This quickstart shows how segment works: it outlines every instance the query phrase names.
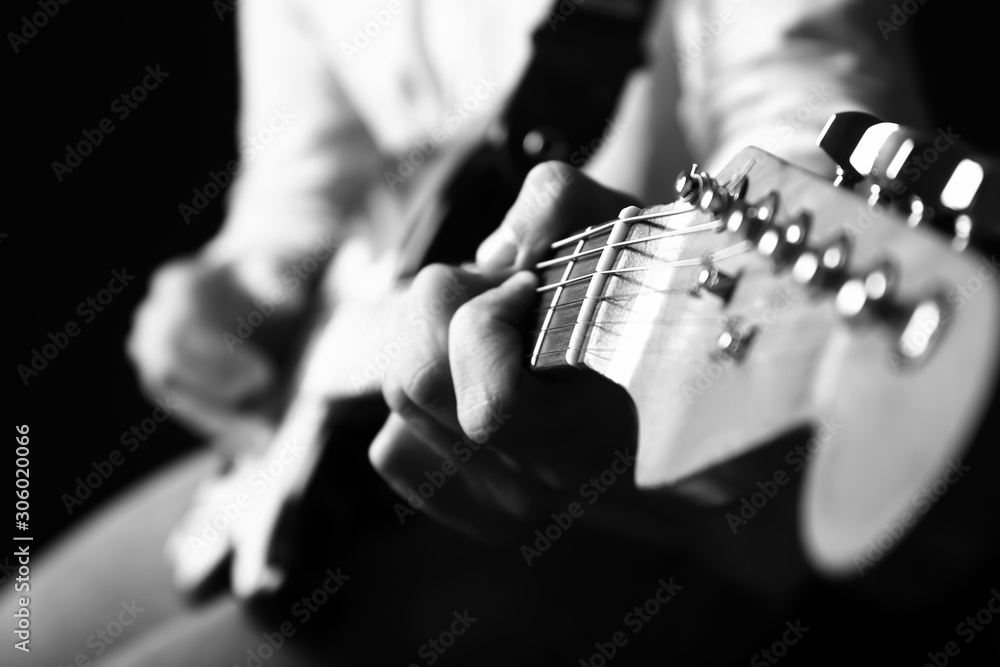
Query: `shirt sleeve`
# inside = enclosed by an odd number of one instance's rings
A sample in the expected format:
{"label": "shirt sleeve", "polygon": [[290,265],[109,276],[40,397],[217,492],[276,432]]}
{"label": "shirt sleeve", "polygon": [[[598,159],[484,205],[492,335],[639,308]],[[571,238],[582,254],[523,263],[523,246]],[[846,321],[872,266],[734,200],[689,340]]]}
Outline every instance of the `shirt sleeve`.
{"label": "shirt sleeve", "polygon": [[380,158],[367,130],[339,84],[329,61],[329,49],[337,46],[325,43],[307,6],[295,0],[245,0],[238,6],[238,51],[241,90],[238,128],[239,172],[234,181],[222,230],[206,247],[204,256],[221,262],[250,257],[276,263],[297,259],[316,247],[343,238],[348,218],[363,206],[370,183],[380,172]]}
{"label": "shirt sleeve", "polygon": [[887,32],[881,27],[891,17],[892,5],[884,0],[677,0],[673,8],[677,39],[675,58],[682,78],[680,112],[693,153],[712,170],[718,170],[742,148],[753,144],[799,165],[829,176],[836,167],[814,144],[829,115],[846,110],[867,111],[893,121],[918,126],[927,124],[909,54],[906,30]]}

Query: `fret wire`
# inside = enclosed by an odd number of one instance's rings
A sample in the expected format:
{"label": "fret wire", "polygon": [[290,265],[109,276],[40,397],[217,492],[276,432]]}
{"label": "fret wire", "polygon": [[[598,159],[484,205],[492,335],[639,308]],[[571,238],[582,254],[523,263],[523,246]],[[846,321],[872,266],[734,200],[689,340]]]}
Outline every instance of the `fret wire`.
{"label": "fret wire", "polygon": [[613,227],[619,220],[613,220],[601,224],[593,228],[550,244],[550,249],[555,250],[575,242],[584,241],[602,231]]}
{"label": "fret wire", "polygon": [[[710,317],[688,318],[683,317],[658,319],[643,321],[625,319],[619,320],[590,320],[581,324],[600,326],[616,324],[623,324],[645,326],[679,326],[683,325],[700,326],[706,326],[724,324],[726,319],[723,315]],[[546,328],[546,332],[575,326],[579,323],[575,322],[570,324]],[[527,334],[532,335],[538,331],[528,331]],[[612,331],[613,335],[621,335],[621,333]],[[824,322],[823,327],[827,326]]]}
{"label": "fret wire", "polygon": [[[531,362],[533,365],[537,363],[539,353],[543,344],[547,330],[563,292],[563,288],[559,286],[556,290],[550,302],[548,310],[544,319],[540,330],[537,335],[534,347],[534,355]],[[575,265],[575,261],[569,261],[565,267],[562,278],[565,281],[572,272]],[[583,248],[585,241],[581,240],[577,243],[576,252]]]}
{"label": "fret wire", "polygon": [[[663,289],[645,289],[629,294],[608,295],[599,297],[597,299],[603,301],[626,300],[632,300],[639,297],[670,293],[687,294],[691,292],[689,288],[674,287]],[[563,308],[573,306],[581,303],[586,300],[582,298],[556,305],[553,309]],[[760,268],[742,272],[744,276],[750,276],[759,272],[771,275],[771,270],[767,268]],[[535,308],[532,312],[536,314],[549,310],[549,307]]]}
{"label": "fret wire", "polygon": [[[568,324],[555,326],[544,329],[546,333],[557,330],[575,327],[578,324],[595,325],[600,326],[614,324],[635,324],[647,326],[667,326],[673,324],[682,324],[695,323],[695,319],[700,319],[704,321],[698,325],[705,325],[705,323],[718,324],[725,322],[725,318],[721,316],[715,317],[693,318],[688,319],[682,318],[669,318],[660,320],[642,321],[629,320],[625,319],[621,320],[605,320],[598,322],[598,320],[592,320],[580,323],[576,322]],[[542,329],[525,332],[529,335],[534,335],[542,331]]]}
{"label": "fret wire", "polygon": [[541,262],[536,265],[535,270],[543,270],[562,263],[575,260],[581,257],[603,252],[605,248],[610,247],[615,248],[624,247],[640,243],[707,231],[716,231],[723,228],[725,224],[720,221],[714,221],[685,228],[672,230],[638,239],[628,240],[606,245]]}
{"label": "fret wire", "polygon": [[689,205],[686,209],[672,209],[655,213],[650,213],[609,221],[593,228],[569,237],[562,239],[551,244],[550,248],[555,250],[580,240],[585,240],[602,231],[610,228],[619,222],[623,221],[634,222],[672,216],[690,212],[698,210],[697,208]]}
{"label": "fret wire", "polygon": [[706,260],[713,261],[728,258],[747,251],[755,246],[751,241],[743,241],[734,245],[702,258],[686,259],[654,265],[639,266],[620,269],[610,269],[603,271],[598,271],[536,288],[536,293],[543,293],[567,285],[584,281],[601,274],[616,275],[640,271],[660,270],[702,265]]}
{"label": "fret wire", "polygon": [[[702,349],[688,348],[664,348],[660,350],[650,350],[650,352],[686,354],[695,353],[710,353],[716,350],[716,348],[706,348]],[[537,353],[539,357],[548,355],[561,354],[565,354],[569,349],[562,349]],[[597,352],[615,352],[616,348],[600,348],[592,350],[588,349],[584,350],[584,354],[591,354]],[[529,358],[533,355],[523,355],[524,358]]]}
{"label": "fret wire", "polygon": [[[791,344],[781,346],[781,350],[771,350],[769,354],[783,356],[795,351],[805,349],[812,349],[811,344],[801,342],[802,327],[798,327],[793,330],[785,332]],[[682,353],[686,354],[697,353],[711,353],[721,351],[715,347],[698,348],[688,347],[651,347],[644,350],[643,354],[651,354]],[[599,352],[615,352],[618,348],[601,348],[585,349],[583,353],[588,354]],[[569,348],[543,352],[538,355],[565,354]],[[817,329],[826,328],[818,324],[813,328]],[[532,356],[526,354],[521,356],[525,358]],[[796,341],[800,341],[800,345],[794,345]]]}

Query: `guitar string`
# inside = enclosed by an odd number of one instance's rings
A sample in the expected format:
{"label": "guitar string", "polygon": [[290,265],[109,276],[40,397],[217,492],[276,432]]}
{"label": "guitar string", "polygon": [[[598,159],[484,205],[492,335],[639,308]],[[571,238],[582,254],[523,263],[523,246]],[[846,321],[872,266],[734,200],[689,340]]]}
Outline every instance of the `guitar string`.
{"label": "guitar string", "polygon": [[[536,293],[542,293],[568,285],[588,280],[597,275],[608,275],[620,277],[625,273],[699,266],[747,252],[756,246],[751,241],[743,241],[705,257],[677,260],[660,264],[596,271],[536,288]],[[709,222],[685,228],[675,229],[638,239],[633,239],[605,245],[537,263],[535,269],[542,270],[575,261],[579,258],[603,252],[606,247],[624,248],[648,241],[654,241],[689,234],[720,231],[726,226],[722,220],[716,219]],[[624,218],[607,222],[552,244],[551,249],[557,249],[578,241],[589,238],[622,222],[633,222],[698,211],[696,207],[690,205],[684,208]],[[689,325],[695,325],[695,318],[677,318],[676,321],[664,320],[659,322],[633,323],[649,326],[664,326],[684,322]],[[564,304],[552,304],[547,308],[536,309],[536,314],[577,303],[583,303],[586,298]],[[528,334],[540,334],[563,328],[575,327],[577,323],[534,330]],[[568,350],[555,350],[524,355],[529,358],[553,354],[563,354]],[[705,321],[720,323],[720,318],[699,318],[702,322],[701,326],[712,326]],[[649,290],[628,297],[657,292],[662,290]],[[605,328],[593,320],[585,325]],[[677,349],[677,353],[690,353],[697,350]],[[613,297],[602,297],[596,299],[602,301]],[[604,350],[592,349],[587,352],[592,353]],[[662,348],[661,352],[671,351]],[[685,290],[667,290],[661,292]]]}
{"label": "guitar string", "polygon": [[[577,324],[584,324],[600,330],[609,335],[621,336],[626,334],[615,325],[634,325],[651,328],[658,327],[683,327],[689,329],[698,329],[713,328],[726,322],[726,317],[697,317],[689,318],[680,316],[671,318],[651,318],[643,320],[626,319],[612,320],[594,320],[555,327],[552,329],[568,329],[573,327]],[[785,332],[791,336],[796,336],[809,333],[811,329],[821,329],[830,327],[830,322],[824,318],[818,317],[805,320],[800,318],[790,319],[790,325],[781,329],[782,336]],[[746,324],[753,324],[758,320],[746,318]]]}
{"label": "guitar string", "polygon": [[[779,356],[796,353],[797,351],[814,349],[808,334],[809,330],[829,330],[829,323],[820,319],[805,326],[800,323],[785,331],[778,330],[781,338],[775,339],[775,349],[770,351],[774,356]],[[699,354],[719,352],[719,348],[710,344],[708,347],[655,346],[644,348],[643,354],[653,354],[661,356]],[[522,354],[523,359],[529,359],[535,356],[540,357],[557,354],[564,355],[570,348],[561,348],[530,354]],[[606,347],[596,348],[585,347],[580,351],[586,354],[592,354],[598,352],[616,352],[617,348]],[[643,326],[676,326],[677,322],[664,322],[662,323],[638,323]],[[612,330],[605,330],[606,335],[623,336],[624,332]],[[603,329],[602,325],[593,321],[587,323]],[[699,324],[697,326],[707,326]]]}
{"label": "guitar string", "polygon": [[[643,356],[685,356],[695,354],[711,354],[721,352],[720,348],[712,346],[706,347],[694,347],[684,348],[678,347],[644,348]],[[764,351],[759,359],[766,359],[771,357],[782,358],[804,351],[814,351],[814,345],[804,343],[796,346],[784,346],[779,350]],[[611,362],[611,358],[601,357],[596,353],[602,352],[611,353],[618,352],[617,348],[584,348],[580,350],[581,354],[597,356]],[[541,357],[552,355],[564,355],[569,349],[560,349],[530,354],[521,355],[525,359],[529,359],[534,356]]]}
{"label": "guitar string", "polygon": [[[631,320],[597,322],[592,320],[583,324],[604,329],[604,325],[620,323],[637,324],[641,326],[663,326],[684,324],[692,326],[707,326],[718,325],[726,320],[723,316],[698,318],[672,318],[642,322]],[[697,260],[685,259],[661,264],[593,272],[589,274],[538,289],[539,292],[573,282],[577,282],[599,274],[617,275],[629,271],[653,270],[702,265],[707,259],[703,257]],[[755,246],[752,241],[743,241],[708,256],[709,261],[716,261],[751,251]],[[662,290],[647,290],[631,295],[602,296],[595,299],[599,301],[605,301],[615,299],[625,299],[657,293],[690,293],[682,287]],[[661,354],[674,352],[686,354],[702,352],[710,352],[718,348],[699,349],[695,348],[652,348],[646,351]],[[536,314],[561,307],[583,303],[587,299],[579,299],[574,301],[535,310]],[[556,354],[566,354],[568,348],[523,355],[527,358]],[[544,333],[566,328],[574,327],[579,323],[575,322],[570,324],[544,328]],[[588,354],[600,351],[615,351],[611,348],[586,349]],[[527,333],[534,335],[543,333],[542,328]],[[801,335],[802,327],[796,327],[795,335]],[[622,335],[621,331],[608,331],[609,334]],[[826,322],[818,322],[817,326],[827,327]],[[711,227],[710,223],[698,227]],[[708,231],[708,229],[701,229],[697,231]]]}
{"label": "guitar string", "polygon": [[[626,319],[618,320],[590,320],[584,323],[575,321],[571,323],[549,327],[543,330],[547,333],[559,330],[573,328],[579,324],[593,325],[597,327],[618,324],[636,324],[650,326],[666,326],[672,324],[691,324],[691,326],[710,326],[725,322],[726,317],[720,316],[711,317],[673,318],[666,318],[658,320],[638,321]],[[542,332],[542,328],[525,332],[530,335],[535,335]]]}
{"label": "guitar string", "polygon": [[[603,329],[611,325],[624,324],[644,326],[676,326],[681,325],[693,327],[710,327],[727,322],[726,316],[720,316],[688,317],[656,318],[643,320],[629,319],[610,320],[606,319],[599,320],[589,320],[585,322],[575,322],[550,327],[544,330],[548,332],[572,328],[579,324],[592,325],[596,328]],[[542,329],[535,329],[524,333],[528,335],[534,335],[541,333]],[[608,329],[608,333],[620,333]],[[822,326],[828,326],[825,322]]]}
{"label": "guitar string", "polygon": [[[671,293],[684,294],[691,294],[692,288],[676,287],[661,289],[645,289],[629,294],[619,294],[594,297],[598,301],[628,301],[645,296],[651,296]],[[532,310],[535,315],[540,315],[549,311],[553,311],[578,305],[586,301],[585,297],[548,306],[541,306]],[[751,277],[758,274],[772,276],[773,272],[765,267],[746,269],[739,274],[743,277]]]}
{"label": "guitar string", "polygon": [[597,275],[615,275],[619,276],[622,274],[643,271],[670,269],[689,266],[701,266],[707,261],[713,262],[746,252],[754,247],[753,241],[742,241],[734,245],[711,254],[706,257],[691,258],[672,261],[654,265],[648,265],[596,271],[572,278],[538,287],[535,292],[542,293],[567,285],[587,280]]}
{"label": "guitar string", "polygon": [[[622,273],[630,272],[669,269],[703,265],[706,261],[705,256],[695,259],[691,258],[653,265],[596,271],[580,276],[537,288],[536,292],[540,293],[572,283],[582,282],[596,275],[603,274],[621,277]],[[629,246],[643,241],[660,239],[678,235],[677,232],[700,233],[718,230],[723,224],[719,219],[710,222],[641,239],[616,243],[611,246]],[[754,246],[748,241],[743,241],[711,254],[707,258],[713,262],[746,252]],[[546,333],[554,330],[574,325],[564,325],[536,330],[528,333],[532,335]],[[549,308],[536,309],[536,314],[571,304],[551,304]],[[613,297],[596,297],[599,302]],[[587,299],[580,299],[572,303],[582,303]],[[596,249],[603,252],[605,245]],[[652,293],[648,290],[645,294]],[[644,294],[640,292],[636,296]]]}
{"label": "guitar string", "polygon": [[635,245],[640,243],[707,231],[719,231],[726,225],[721,220],[673,230],[637,239],[627,240],[604,245],[565,256],[537,263],[534,270],[539,271],[573,261],[579,258],[603,252],[607,248],[620,248]]}
{"label": "guitar string", "polygon": [[689,205],[685,208],[681,209],[672,209],[665,211],[644,214],[612,220],[601,224],[597,226],[574,235],[557,241],[550,245],[550,249],[555,250],[560,248],[589,238],[607,229],[611,228],[619,222],[634,222],[678,215],[692,212],[698,210],[696,207]]}

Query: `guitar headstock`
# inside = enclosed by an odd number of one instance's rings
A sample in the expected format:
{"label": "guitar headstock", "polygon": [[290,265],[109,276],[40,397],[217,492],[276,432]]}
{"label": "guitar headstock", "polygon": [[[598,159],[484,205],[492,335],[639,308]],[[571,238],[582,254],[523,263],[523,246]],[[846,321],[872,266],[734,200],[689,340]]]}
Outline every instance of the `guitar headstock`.
{"label": "guitar headstock", "polygon": [[[997,330],[1000,325],[1000,289],[982,273],[996,269],[974,252],[957,252],[947,238],[925,224],[912,227],[897,209],[845,187],[836,187],[759,149],[747,148],[714,178],[695,169],[679,178],[678,191],[689,204],[644,209],[619,244],[599,298],[585,321],[593,321],[582,342],[577,362],[626,386],[636,404],[640,430],[636,480],[641,488],[670,488],[710,502],[726,502],[758,490],[755,485],[783,473],[789,478],[804,476],[804,539],[816,563],[829,571],[851,571],[859,554],[908,512],[919,519],[913,498],[961,459],[995,379]],[[796,448],[759,455],[787,433],[811,428],[814,437]]]}
{"label": "guitar headstock", "polygon": [[931,134],[886,121],[864,112],[844,112],[831,116],[816,143],[839,165],[836,185],[853,188],[869,199],[870,203],[894,208],[906,216],[909,226],[929,225],[953,236],[956,249],[963,249],[971,242],[981,245],[995,244],[1000,238],[1000,190],[1000,165],[994,160],[977,152],[961,141],[961,135],[948,127],[940,127]]}

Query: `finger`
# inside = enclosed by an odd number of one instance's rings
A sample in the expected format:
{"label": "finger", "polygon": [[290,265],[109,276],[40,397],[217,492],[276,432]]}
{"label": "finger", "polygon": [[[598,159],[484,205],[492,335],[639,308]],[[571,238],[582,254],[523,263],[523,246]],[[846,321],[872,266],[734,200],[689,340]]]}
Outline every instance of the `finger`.
{"label": "finger", "polygon": [[188,329],[181,333],[182,338],[175,346],[177,357],[171,376],[181,382],[201,386],[216,401],[233,404],[240,403],[269,389],[274,382],[275,370],[273,363],[261,348],[248,341],[228,348],[224,345],[217,345],[218,334],[199,327]]}
{"label": "finger", "polygon": [[507,269],[520,270],[532,268],[546,253],[553,242],[587,226],[614,218],[623,207],[635,203],[635,198],[604,187],[573,167],[560,162],[550,161],[536,166],[529,172],[515,202],[496,231],[484,240],[477,251],[476,260],[485,273],[494,274]]}
{"label": "finger", "polygon": [[536,302],[537,277],[529,271],[520,271],[497,287],[484,292],[461,307],[451,321],[449,348],[458,419],[464,433],[477,442],[485,442],[504,420],[504,408],[510,408],[514,403],[522,371],[523,336],[522,323]]}
{"label": "finger", "polygon": [[409,341],[390,362],[383,378],[383,394],[390,409],[407,419],[421,420],[434,419],[444,428],[459,432],[448,352],[448,331],[450,321],[455,311],[469,299],[491,287],[494,283],[482,276],[459,269],[438,264],[426,267],[416,277],[407,294],[407,313],[393,318],[392,329],[401,329],[400,333],[409,333]]}
{"label": "finger", "polygon": [[[260,351],[250,348],[244,349],[224,360],[212,360],[222,355],[200,355],[174,349],[165,343],[150,354],[156,357],[152,362],[149,354],[137,363],[139,382],[148,393],[155,395],[168,390],[188,395],[199,402],[207,402],[231,409],[263,393],[272,384],[274,371],[271,364]],[[223,351],[223,355],[230,356],[227,352]]]}
{"label": "finger", "polygon": [[215,400],[233,402],[265,389],[272,380],[273,370],[267,357],[254,343],[234,336],[227,342],[222,333],[204,325],[195,314],[190,299],[178,296],[164,297],[161,293],[136,312],[132,332],[127,342],[127,351],[136,366],[143,385],[156,391],[169,384],[195,386],[208,391]]}

